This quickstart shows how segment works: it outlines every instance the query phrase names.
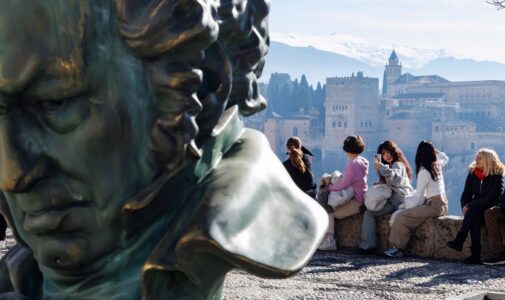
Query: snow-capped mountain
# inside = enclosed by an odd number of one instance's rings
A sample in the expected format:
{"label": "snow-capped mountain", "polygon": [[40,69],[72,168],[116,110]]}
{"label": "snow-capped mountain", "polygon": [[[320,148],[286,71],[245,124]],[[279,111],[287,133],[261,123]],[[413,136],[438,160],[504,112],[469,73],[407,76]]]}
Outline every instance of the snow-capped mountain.
{"label": "snow-capped mountain", "polygon": [[[356,37],[341,34],[319,35],[285,34],[271,33],[271,40],[295,47],[304,47],[311,46],[319,50],[322,50],[346,56],[366,63],[372,66],[384,66],[393,49],[393,45],[374,45],[363,39]],[[430,61],[438,58],[451,57],[461,57],[460,55],[440,49],[428,49],[416,48],[399,45],[394,46],[397,53],[401,54],[401,60],[404,67],[414,69],[422,68]]]}
{"label": "snow-capped mountain", "polygon": [[[272,73],[276,72],[289,74],[293,78],[300,78],[304,73],[311,84],[324,83],[328,77],[349,76],[363,70],[365,76],[377,78],[381,81],[384,71],[384,66],[391,53],[391,49],[378,49],[365,56],[366,52],[362,50],[355,50],[352,43],[348,41],[346,46],[344,42],[339,48],[347,51],[346,55],[324,50],[317,49],[313,46],[294,46],[275,41],[271,42],[262,76],[260,80],[267,83]],[[505,80],[505,65],[495,62],[456,58],[451,56],[436,56],[436,52],[432,52],[418,49],[414,50],[397,47],[396,52],[403,66],[403,73],[409,72],[414,75],[439,75],[450,81],[485,80]],[[371,60],[370,56],[375,59],[375,63],[368,63],[363,57]],[[409,65],[417,65],[422,67],[409,67]],[[360,52],[362,57],[357,57]]]}

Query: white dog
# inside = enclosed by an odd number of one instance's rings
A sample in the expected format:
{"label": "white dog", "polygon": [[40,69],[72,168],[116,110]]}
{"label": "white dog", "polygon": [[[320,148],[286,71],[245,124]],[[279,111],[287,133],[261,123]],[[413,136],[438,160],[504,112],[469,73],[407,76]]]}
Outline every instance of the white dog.
{"label": "white dog", "polygon": [[[327,204],[331,206],[334,210],[335,208],[344,204],[350,201],[354,197],[354,193],[353,188],[349,187],[339,191],[329,191],[328,197]],[[343,175],[340,171],[336,170],[331,174],[326,173],[321,176],[320,182],[321,186],[325,186],[330,184],[337,184],[342,179]]]}

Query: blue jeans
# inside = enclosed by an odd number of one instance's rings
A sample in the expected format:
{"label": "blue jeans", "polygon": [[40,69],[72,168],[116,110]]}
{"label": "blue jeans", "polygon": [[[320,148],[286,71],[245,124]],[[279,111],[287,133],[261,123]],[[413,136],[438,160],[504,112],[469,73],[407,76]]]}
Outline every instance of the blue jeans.
{"label": "blue jeans", "polygon": [[381,216],[392,213],[393,213],[403,201],[398,197],[394,197],[388,199],[386,203],[382,209],[378,211],[372,211],[366,210],[364,213],[361,230],[361,242],[359,248],[366,250],[375,248],[377,239],[376,232],[376,223],[375,218]]}

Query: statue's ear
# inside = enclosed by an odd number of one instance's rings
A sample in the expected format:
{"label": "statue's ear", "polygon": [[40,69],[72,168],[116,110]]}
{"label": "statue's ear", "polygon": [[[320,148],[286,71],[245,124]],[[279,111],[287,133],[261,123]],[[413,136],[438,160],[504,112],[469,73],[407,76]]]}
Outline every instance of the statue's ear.
{"label": "statue's ear", "polygon": [[205,52],[205,59],[198,68],[202,70],[203,74],[203,81],[197,93],[199,99],[203,107],[202,111],[197,116],[196,120],[199,130],[196,140],[197,146],[200,148],[211,134],[220,117],[225,109],[231,92],[232,71],[230,62],[220,42],[214,42]]}
{"label": "statue's ear", "polygon": [[3,217],[12,231],[14,237],[17,243],[22,245],[26,247],[28,247],[20,237],[14,225],[14,221],[6,200],[3,194],[1,192],[0,195],[0,213]]}

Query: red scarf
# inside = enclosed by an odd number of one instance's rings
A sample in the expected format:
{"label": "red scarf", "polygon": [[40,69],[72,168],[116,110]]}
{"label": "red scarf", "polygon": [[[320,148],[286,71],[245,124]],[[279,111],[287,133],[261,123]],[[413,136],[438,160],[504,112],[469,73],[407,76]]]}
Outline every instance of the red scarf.
{"label": "red scarf", "polygon": [[475,168],[473,173],[474,173],[475,176],[480,180],[482,180],[486,178],[486,176],[483,171],[483,170],[479,168]]}

